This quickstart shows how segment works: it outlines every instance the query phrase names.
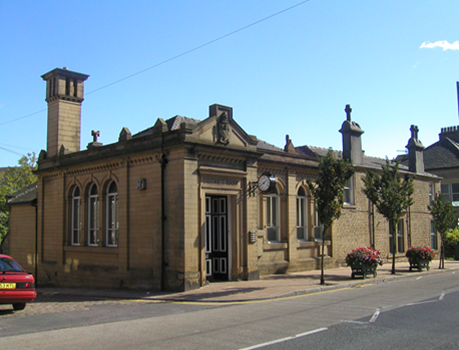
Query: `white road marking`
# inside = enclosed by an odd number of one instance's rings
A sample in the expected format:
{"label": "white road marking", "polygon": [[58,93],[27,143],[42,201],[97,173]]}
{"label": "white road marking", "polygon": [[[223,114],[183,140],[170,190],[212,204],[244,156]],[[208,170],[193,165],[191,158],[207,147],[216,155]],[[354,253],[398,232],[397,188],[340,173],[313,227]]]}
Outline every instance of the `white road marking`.
{"label": "white road marking", "polygon": [[299,334],[293,337],[288,337],[268,342],[260,344],[238,350],[249,350],[256,349],[267,346],[283,342],[297,338],[321,332],[326,330],[329,328],[321,328],[307,332]]}
{"label": "white road marking", "polygon": [[422,277],[423,276],[418,276],[420,277],[416,278],[416,280],[420,280]]}
{"label": "white road marking", "polygon": [[430,301],[426,301],[414,303],[405,304],[404,306],[410,306],[423,304],[437,302],[437,300],[428,300]]}
{"label": "white road marking", "polygon": [[439,298],[440,301],[443,300],[446,293],[446,291],[442,291],[442,292]]}
{"label": "white road marking", "polygon": [[379,308],[377,308],[375,312],[369,322],[372,323],[374,323],[380,314],[381,309]]}
{"label": "white road marking", "polygon": [[340,322],[345,323],[349,323],[362,325],[366,325],[369,323],[367,322],[358,321],[350,320],[343,320]]}

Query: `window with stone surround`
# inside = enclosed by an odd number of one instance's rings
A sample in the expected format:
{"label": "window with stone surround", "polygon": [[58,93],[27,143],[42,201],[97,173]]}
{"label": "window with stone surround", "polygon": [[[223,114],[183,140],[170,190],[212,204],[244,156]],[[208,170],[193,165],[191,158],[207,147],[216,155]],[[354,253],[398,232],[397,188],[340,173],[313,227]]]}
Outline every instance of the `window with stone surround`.
{"label": "window with stone surround", "polygon": [[80,245],[81,221],[81,203],[80,190],[78,186],[74,186],[71,193],[71,245]]}
{"label": "window with stone surround", "polygon": [[431,205],[433,200],[434,200],[435,191],[435,187],[434,183],[429,183],[429,205]]}
{"label": "window with stone surround", "polygon": [[345,185],[344,190],[344,204],[347,205],[354,205],[354,194],[353,177],[351,177],[347,182]]}
{"label": "window with stone surround", "polygon": [[315,201],[314,204],[314,239],[320,241],[322,241],[323,235],[324,225],[320,222],[319,217]]}
{"label": "window with stone surround", "polygon": [[404,253],[405,251],[404,240],[405,234],[404,223],[404,219],[400,219],[397,228],[397,252],[400,253]]}
{"label": "window with stone surround", "polygon": [[88,239],[87,246],[97,246],[99,241],[99,208],[98,189],[96,184],[92,183],[89,188],[88,195]]}
{"label": "window with stone surround", "polygon": [[431,247],[431,249],[436,250],[438,250],[438,245],[437,234],[434,221],[432,220],[430,223]]}
{"label": "window with stone surround", "polygon": [[116,247],[118,244],[118,232],[119,228],[118,213],[118,199],[117,186],[115,182],[112,180],[108,187],[106,198],[106,240],[105,244],[109,247]]}
{"label": "window with stone surround", "polygon": [[276,188],[274,193],[266,195],[266,220],[267,236],[267,240],[272,243],[280,242],[281,233],[280,230],[280,201],[278,189]]}
{"label": "window with stone surround", "polygon": [[[394,239],[397,239],[397,246],[396,248],[398,253],[400,254],[405,252],[404,238],[405,234],[404,223],[404,219],[400,219],[396,228],[395,228],[389,232],[389,248],[390,254],[393,254],[393,247]],[[397,233],[396,238],[394,237],[394,233],[395,229]]]}
{"label": "window with stone surround", "polygon": [[308,241],[308,210],[307,195],[304,187],[300,187],[297,194],[297,206],[296,210],[297,218],[297,239],[300,241]]}

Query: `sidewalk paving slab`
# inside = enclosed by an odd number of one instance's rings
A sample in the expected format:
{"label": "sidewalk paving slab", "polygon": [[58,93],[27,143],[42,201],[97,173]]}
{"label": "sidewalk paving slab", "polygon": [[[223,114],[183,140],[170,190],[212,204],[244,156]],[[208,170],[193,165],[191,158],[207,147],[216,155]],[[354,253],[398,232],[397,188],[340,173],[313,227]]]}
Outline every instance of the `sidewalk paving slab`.
{"label": "sidewalk paving slab", "polygon": [[244,302],[271,299],[319,292],[336,289],[355,287],[360,285],[382,283],[405,278],[417,278],[421,275],[443,273],[459,269],[459,261],[445,260],[445,269],[438,269],[439,261],[434,259],[430,264],[430,270],[416,271],[409,272],[409,262],[396,262],[396,275],[391,274],[391,264],[387,263],[377,268],[377,277],[375,278],[371,275],[365,279],[361,277],[351,278],[351,271],[349,267],[341,267],[324,270],[325,284],[320,286],[320,270],[316,270],[284,274],[262,276],[260,280],[244,281],[212,282],[196,290],[176,293],[139,290],[98,289],[70,288],[37,288],[37,293],[51,295],[55,294],[105,298],[130,299],[142,299],[154,301],[209,302],[223,302],[227,303],[234,302]]}

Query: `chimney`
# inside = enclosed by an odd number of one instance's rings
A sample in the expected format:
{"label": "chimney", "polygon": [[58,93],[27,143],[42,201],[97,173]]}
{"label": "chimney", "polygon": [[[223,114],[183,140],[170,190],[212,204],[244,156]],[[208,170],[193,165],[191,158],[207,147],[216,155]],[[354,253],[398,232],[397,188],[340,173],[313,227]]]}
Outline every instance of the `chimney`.
{"label": "chimney", "polygon": [[343,147],[343,158],[349,160],[353,164],[359,165],[363,163],[363,154],[362,147],[361,136],[364,132],[357,123],[351,121],[351,114],[352,110],[350,105],[346,105],[345,111],[347,118],[343,123],[341,129],[338,131],[342,133]]}
{"label": "chimney", "polygon": [[54,157],[63,153],[80,151],[81,106],[83,99],[83,95],[84,81],[90,76],[88,75],[70,71],[64,67],[63,69],[57,68],[41,76],[46,82],[46,100],[48,104],[47,148],[47,157]]}
{"label": "chimney", "polygon": [[422,173],[426,170],[424,168],[423,151],[424,147],[418,138],[418,132],[419,130],[417,126],[411,124],[411,136],[406,147],[408,151],[409,171],[417,173]]}

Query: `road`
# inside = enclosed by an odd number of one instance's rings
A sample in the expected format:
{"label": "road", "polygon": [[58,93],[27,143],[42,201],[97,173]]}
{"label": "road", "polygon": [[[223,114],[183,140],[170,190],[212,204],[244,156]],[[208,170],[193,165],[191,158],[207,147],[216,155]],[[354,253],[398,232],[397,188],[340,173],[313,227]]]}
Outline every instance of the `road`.
{"label": "road", "polygon": [[0,311],[0,339],[2,350],[23,348],[32,349],[131,349],[351,349],[366,349],[370,347],[381,349],[459,349],[459,339],[457,335],[459,295],[459,273],[451,272],[411,277],[396,281],[293,297],[264,301],[228,304],[154,302],[143,300],[111,300],[70,297],[66,300],[61,300],[52,295],[42,296],[23,311],[15,313],[4,309]]}

